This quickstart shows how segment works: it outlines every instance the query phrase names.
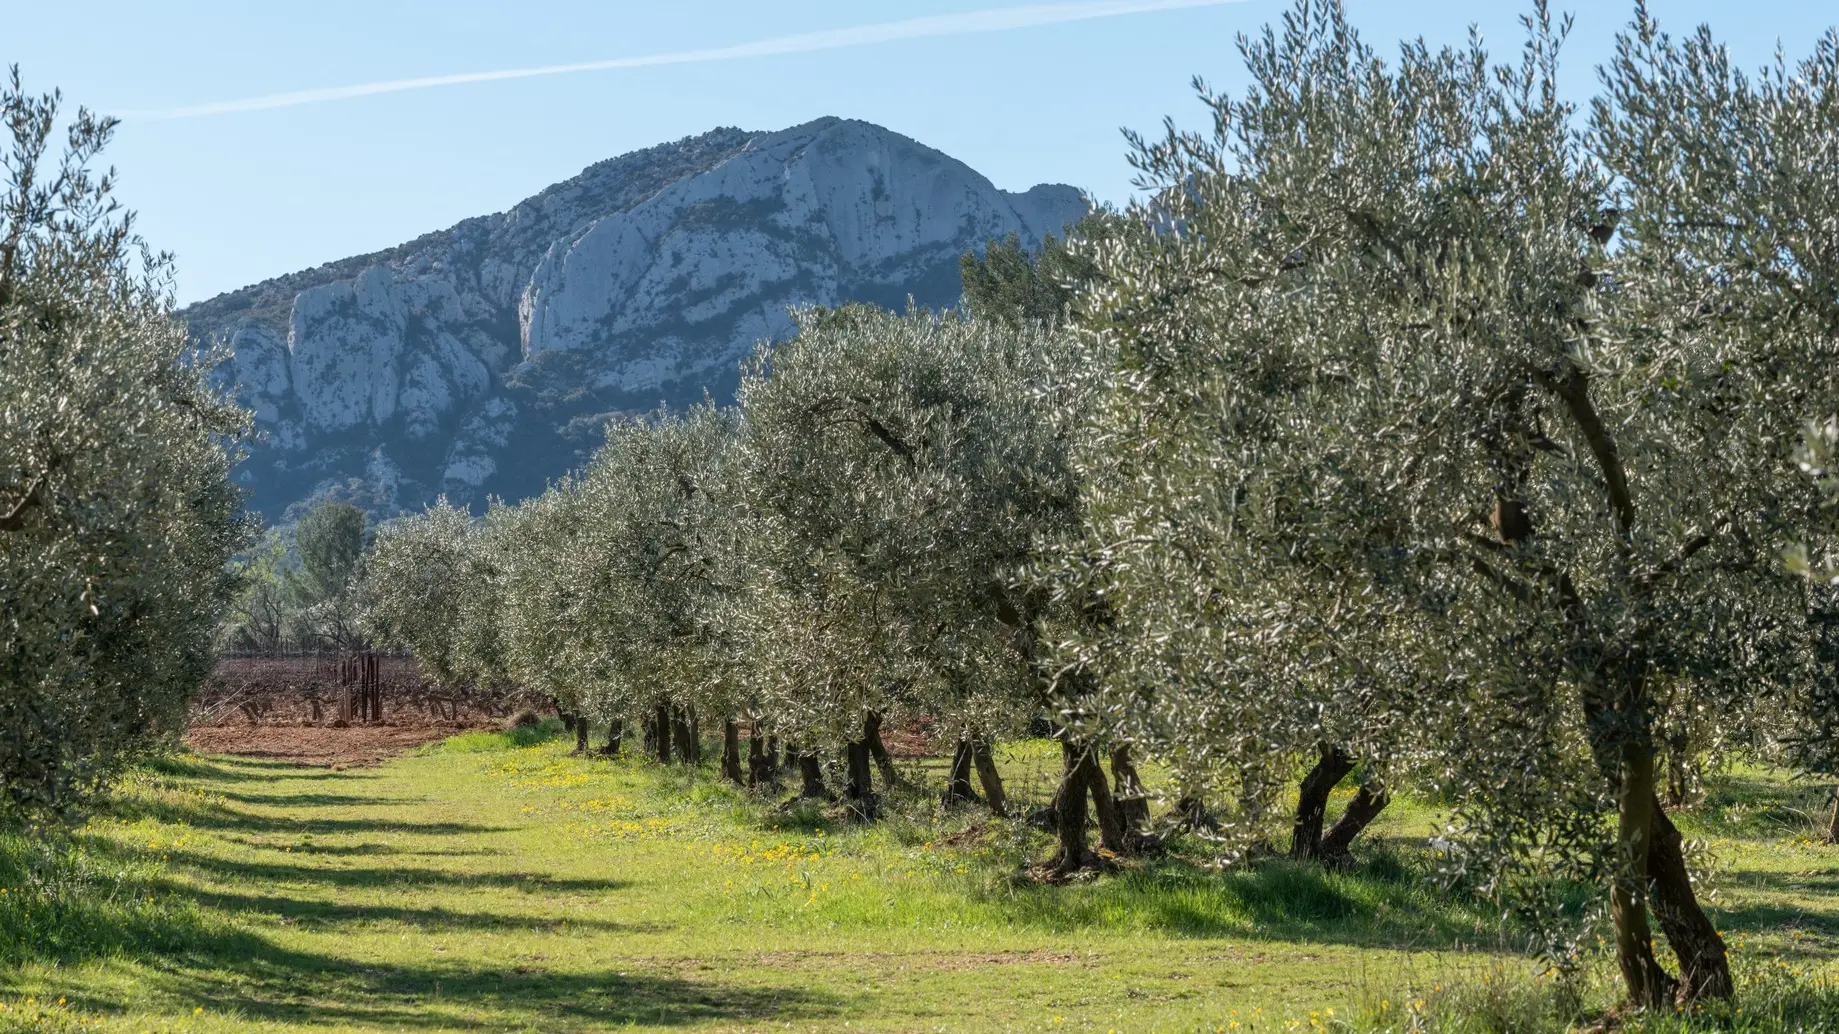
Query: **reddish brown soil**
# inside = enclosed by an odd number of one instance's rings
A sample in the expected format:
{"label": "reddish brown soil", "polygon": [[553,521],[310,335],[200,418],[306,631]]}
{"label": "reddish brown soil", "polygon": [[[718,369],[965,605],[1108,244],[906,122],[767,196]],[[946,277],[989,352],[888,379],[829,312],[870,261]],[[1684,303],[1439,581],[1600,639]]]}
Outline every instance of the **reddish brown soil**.
{"label": "reddish brown soil", "polygon": [[[186,745],[199,752],[282,759],[302,764],[338,768],[373,765],[408,752],[428,742],[441,740],[481,723],[445,722],[416,724],[336,727],[325,726],[233,723],[193,727],[185,736]],[[483,723],[495,729],[497,723]]]}

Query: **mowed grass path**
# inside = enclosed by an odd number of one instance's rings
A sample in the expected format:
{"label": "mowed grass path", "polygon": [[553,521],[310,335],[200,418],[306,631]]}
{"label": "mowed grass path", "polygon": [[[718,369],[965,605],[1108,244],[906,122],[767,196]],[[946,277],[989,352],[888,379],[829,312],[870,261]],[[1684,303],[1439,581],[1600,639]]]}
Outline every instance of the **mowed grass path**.
{"label": "mowed grass path", "polygon": [[[1276,861],[1228,875],[1171,862],[1068,888],[1015,880],[1020,861],[1045,843],[1023,827],[991,823],[941,844],[941,835],[978,822],[974,809],[930,816],[916,794],[905,816],[864,830],[776,812],[713,781],[635,761],[569,757],[558,740],[517,748],[498,736],[477,735],[374,769],[334,771],[220,756],[167,765],[128,788],[118,812],[90,826],[99,848],[148,867],[148,884],[178,918],[157,952],[129,950],[0,970],[0,991],[56,1000],[109,1029],[195,1031],[597,1031],[601,1030],[1232,1031],[1310,1029],[1382,993],[1500,963],[1500,935],[1483,909],[1462,906],[1429,888],[1405,853],[1381,850],[1356,874],[1331,874]],[[1739,869],[1726,879],[1721,920],[1816,964],[1839,942],[1839,854],[1767,833],[1722,838]],[[1004,760],[1014,784],[1044,791],[1048,749],[1023,745]],[[1726,813],[1733,834],[1779,804],[1775,784],[1760,780]],[[1428,811],[1398,808],[1382,834],[1421,841],[1433,828]]]}

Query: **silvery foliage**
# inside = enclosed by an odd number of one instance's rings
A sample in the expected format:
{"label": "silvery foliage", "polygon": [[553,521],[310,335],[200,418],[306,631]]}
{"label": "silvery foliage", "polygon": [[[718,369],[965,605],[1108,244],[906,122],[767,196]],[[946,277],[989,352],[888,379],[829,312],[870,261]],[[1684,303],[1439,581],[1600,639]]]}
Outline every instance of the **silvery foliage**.
{"label": "silvery foliage", "polygon": [[865,306],[800,312],[797,337],[754,358],[740,389],[745,516],[737,556],[744,579],[727,613],[744,660],[738,674],[759,711],[776,729],[813,742],[836,743],[857,737],[865,711],[877,711],[892,723],[922,713],[996,734],[1042,704],[1032,629],[1046,601],[1016,583],[1039,538],[1076,528],[1077,485],[1069,463],[1079,407],[1068,372],[1075,355],[1064,334],[919,311],[901,315]]}
{"label": "silvery foliage", "polygon": [[213,629],[233,587],[225,565],[249,535],[230,475],[231,441],[245,430],[247,417],[206,378],[212,357],[195,355],[171,314],[168,258],[149,254],[110,197],[114,177],[88,168],[111,134],[113,123],[81,110],[69,124],[62,158],[47,155],[59,98],[27,96],[15,71],[0,97],[11,141],[0,157],[0,494],[0,786],[0,814],[33,813],[67,806],[141,749],[182,728],[188,703],[211,669]]}
{"label": "silvery foliage", "polygon": [[401,517],[380,527],[363,566],[362,580],[355,589],[364,634],[380,643],[406,650],[416,659],[426,677],[440,685],[494,682],[489,664],[480,663],[480,644],[488,655],[497,633],[496,604],[487,525],[443,498],[421,513]]}
{"label": "silvery foliage", "polygon": [[664,703],[694,708],[704,714],[728,715],[739,708],[729,673],[730,654],[716,613],[733,590],[731,472],[736,415],[705,404],[678,415],[660,411],[649,418],[617,421],[607,427],[607,442],[570,489],[583,522],[557,576],[567,583],[571,675],[581,685],[586,711],[598,717],[637,720]]}
{"label": "silvery foliage", "polygon": [[[1067,593],[1102,600],[1106,619],[1062,643],[1064,657],[1098,676],[1097,723],[1236,795],[1241,843],[1257,833],[1295,759],[1325,740],[1418,774],[1454,804],[1449,873],[1535,910],[1555,874],[1608,884],[1618,859],[1611,823],[1625,756],[1648,757],[1662,707],[1710,714],[1737,736],[1810,675],[1801,590],[1782,577],[1775,550],[1818,500],[1788,462],[1789,414],[1829,411],[1833,336],[1803,313],[1758,314],[1721,318],[1730,272],[1680,250],[1663,203],[1673,145],[1647,150],[1637,129],[1598,129],[1594,159],[1554,86],[1560,31],[1538,10],[1521,62],[1494,68],[1478,43],[1437,53],[1413,43],[1387,64],[1357,39],[1332,0],[1301,0],[1282,25],[1242,44],[1254,84],[1241,101],[1209,95],[1215,132],[1138,142],[1135,159],[1156,199],[1132,213],[1165,233],[1104,244],[1082,334],[1117,358],[1101,375],[1094,432],[1081,456],[1089,511],[1086,532],[1050,571]],[[1700,127],[1707,150],[1761,148],[1780,127],[1734,118],[1716,92],[1666,124]],[[1809,275],[1832,258],[1830,247],[1817,258],[1769,255],[1752,279]],[[1741,221],[1752,216],[1711,192],[1704,211]]]}
{"label": "silvery foliage", "polygon": [[[1826,32],[1808,57],[1793,65],[1783,56],[1753,76],[1735,69],[1706,29],[1679,40],[1665,35],[1643,6],[1605,75],[1606,90],[1592,118],[1593,145],[1623,184],[1617,202],[1627,209],[1624,234],[1641,245],[1629,253],[1629,291],[1657,332],[1733,340],[1723,347],[1736,373],[1747,373],[1752,385],[1745,399],[1758,409],[1739,418],[1743,427],[1779,436],[1753,446],[1762,473],[1798,465],[1821,502],[1831,502],[1835,359],[1839,349],[1839,124],[1839,32]],[[1839,768],[1839,693],[1832,676],[1839,664],[1839,596],[1831,582],[1839,534],[1830,505],[1806,514],[1805,524],[1763,544],[1784,549],[1788,569],[1828,584],[1806,586],[1819,666],[1794,688],[1771,731],[1793,763],[1830,772]],[[1766,494],[1739,495],[1733,485],[1734,505],[1772,513],[1774,525],[1788,525],[1807,503],[1797,498],[1794,510]],[[1796,429],[1793,417],[1828,414]],[[1800,447],[1787,452],[1798,431]]]}

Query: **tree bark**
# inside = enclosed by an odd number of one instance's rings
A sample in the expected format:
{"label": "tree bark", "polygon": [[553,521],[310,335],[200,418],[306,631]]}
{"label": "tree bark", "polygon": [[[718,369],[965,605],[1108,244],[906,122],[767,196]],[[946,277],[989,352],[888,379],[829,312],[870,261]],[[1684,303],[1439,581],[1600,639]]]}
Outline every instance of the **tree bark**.
{"label": "tree bark", "polygon": [[780,746],[777,735],[767,737],[766,744],[766,762],[770,779],[776,780],[778,774],[784,766],[791,764],[789,756],[782,762]]}
{"label": "tree bark", "polygon": [[697,763],[698,746],[695,733],[691,725],[690,716],[686,711],[679,709],[672,715],[671,726],[677,759],[681,764],[693,766]]}
{"label": "tree bark", "polygon": [[746,781],[741,768],[738,725],[730,718],[723,722],[723,743],[720,770],[720,775],[738,786],[745,785]]}
{"label": "tree bark", "polygon": [[1652,843],[1655,791],[1654,760],[1650,748],[1633,741],[1622,744],[1617,846],[1620,863],[1611,890],[1611,910],[1616,936],[1617,962],[1627,991],[1629,1004],[1639,1008],[1657,1008],[1671,1004],[1675,995],[1675,982],[1656,961],[1647,911],[1650,855]]}
{"label": "tree bark", "polygon": [[1120,856],[1136,853],[1136,845],[1127,838],[1120,812],[1110,791],[1108,782],[1095,750],[1089,749],[1083,751],[1082,766],[1085,772],[1087,791],[1091,798],[1100,833],[1101,846],[1115,855]]}
{"label": "tree bark", "polygon": [[1352,759],[1337,746],[1322,745],[1318,760],[1302,781],[1293,828],[1290,857],[1300,860],[1319,860],[1322,856],[1322,833],[1328,802],[1333,789],[1355,767]]}
{"label": "tree bark", "polygon": [[751,788],[769,784],[773,781],[773,774],[765,747],[765,741],[757,721],[750,724],[747,785]]}
{"label": "tree bark", "polygon": [[1112,755],[1113,794],[1126,839],[1134,843],[1142,840],[1149,815],[1149,804],[1147,792],[1134,765],[1128,744],[1113,748]]}
{"label": "tree bark", "polygon": [[864,719],[863,739],[884,782],[884,788],[888,791],[892,791],[899,781],[897,770],[883,739],[881,728],[881,716],[876,712],[870,711]]}
{"label": "tree bark", "polygon": [[871,748],[866,740],[851,741],[846,747],[847,777],[845,796],[853,811],[864,821],[876,818],[877,800],[872,786],[871,757]]}
{"label": "tree bark", "polygon": [[1370,779],[1360,786],[1355,796],[1339,819],[1320,840],[1319,857],[1330,862],[1348,857],[1353,842],[1390,803],[1389,789],[1378,779]]}
{"label": "tree bark", "polygon": [[654,744],[657,759],[660,764],[669,764],[671,759],[672,739],[672,726],[669,705],[659,704],[656,709],[654,720],[657,735]]}
{"label": "tree bark", "polygon": [[996,766],[990,745],[979,737],[971,736],[971,755],[988,807],[994,816],[1003,818],[1007,814],[1005,790],[1000,773]]}
{"label": "tree bark", "polygon": [[1657,800],[1652,801],[1652,838],[1649,845],[1648,866],[1654,894],[1653,908],[1668,941],[1680,962],[1681,980],[1677,993],[1678,1004],[1684,1005],[1708,999],[1729,999],[1734,992],[1726,945],[1696,899],[1683,854],[1683,838]]}
{"label": "tree bark", "polygon": [[603,756],[616,757],[620,755],[624,733],[624,722],[623,718],[614,717],[609,723],[607,739],[601,751]]}
{"label": "tree bark", "polygon": [[821,766],[816,755],[808,753],[797,754],[797,761],[801,776],[801,787],[800,798],[816,799],[829,801],[834,799],[824,784]]}
{"label": "tree bark", "polygon": [[1065,877],[1089,865],[1093,860],[1086,843],[1087,812],[1086,807],[1087,781],[1082,748],[1063,737],[1063,776],[1052,805],[1055,819],[1056,853],[1048,863],[1051,873],[1057,877]]}
{"label": "tree bark", "polygon": [[590,724],[585,716],[577,716],[575,723],[576,744],[574,754],[586,755],[590,750]]}
{"label": "tree bark", "polygon": [[968,736],[961,736],[954,749],[948,777],[948,785],[943,795],[943,803],[949,805],[960,802],[976,802],[981,803],[981,799],[971,784],[970,779],[972,767],[972,748]]}

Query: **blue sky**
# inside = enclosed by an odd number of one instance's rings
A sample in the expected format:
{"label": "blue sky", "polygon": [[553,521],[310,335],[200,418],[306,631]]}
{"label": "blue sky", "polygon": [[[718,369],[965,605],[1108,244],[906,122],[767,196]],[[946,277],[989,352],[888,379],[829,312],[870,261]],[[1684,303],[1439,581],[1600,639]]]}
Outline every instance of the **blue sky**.
{"label": "blue sky", "polygon": [[[1289,0],[1248,0],[1005,29],[890,40],[824,49],[482,82],[181,118],[129,117],[108,157],[122,173],[121,197],[141,214],[143,234],[179,257],[181,301],[196,300],[274,275],[389,246],[476,214],[498,211],[598,160],[721,125],[774,130],[829,114],[874,121],[951,154],[1010,190],[1045,181],[1070,182],[1109,202],[1128,198],[1131,180],[1119,127],[1154,130],[1166,114],[1191,127],[1203,120],[1188,83],[1198,73],[1222,89],[1244,84],[1233,40],[1281,15]],[[387,81],[727,48],[766,40],[916,19],[969,16],[1031,0],[808,1],[684,0],[639,3],[580,0],[295,0],[95,0],[75,7],[53,0],[9,0],[0,60],[20,63],[31,88],[62,87],[69,101],[108,111],[162,112],[277,94]],[[1709,21],[1745,67],[1769,61],[1779,39],[1793,58],[1839,17],[1831,0],[1652,0],[1652,10],[1676,33]],[[1519,46],[1521,4],[1489,0],[1348,0],[1351,16],[1368,40],[1388,50],[1401,37],[1459,43],[1473,21],[1503,57]],[[1573,2],[1578,22],[1568,54],[1568,89],[1583,99],[1630,4]],[[1053,22],[1046,12],[1006,20]]]}

